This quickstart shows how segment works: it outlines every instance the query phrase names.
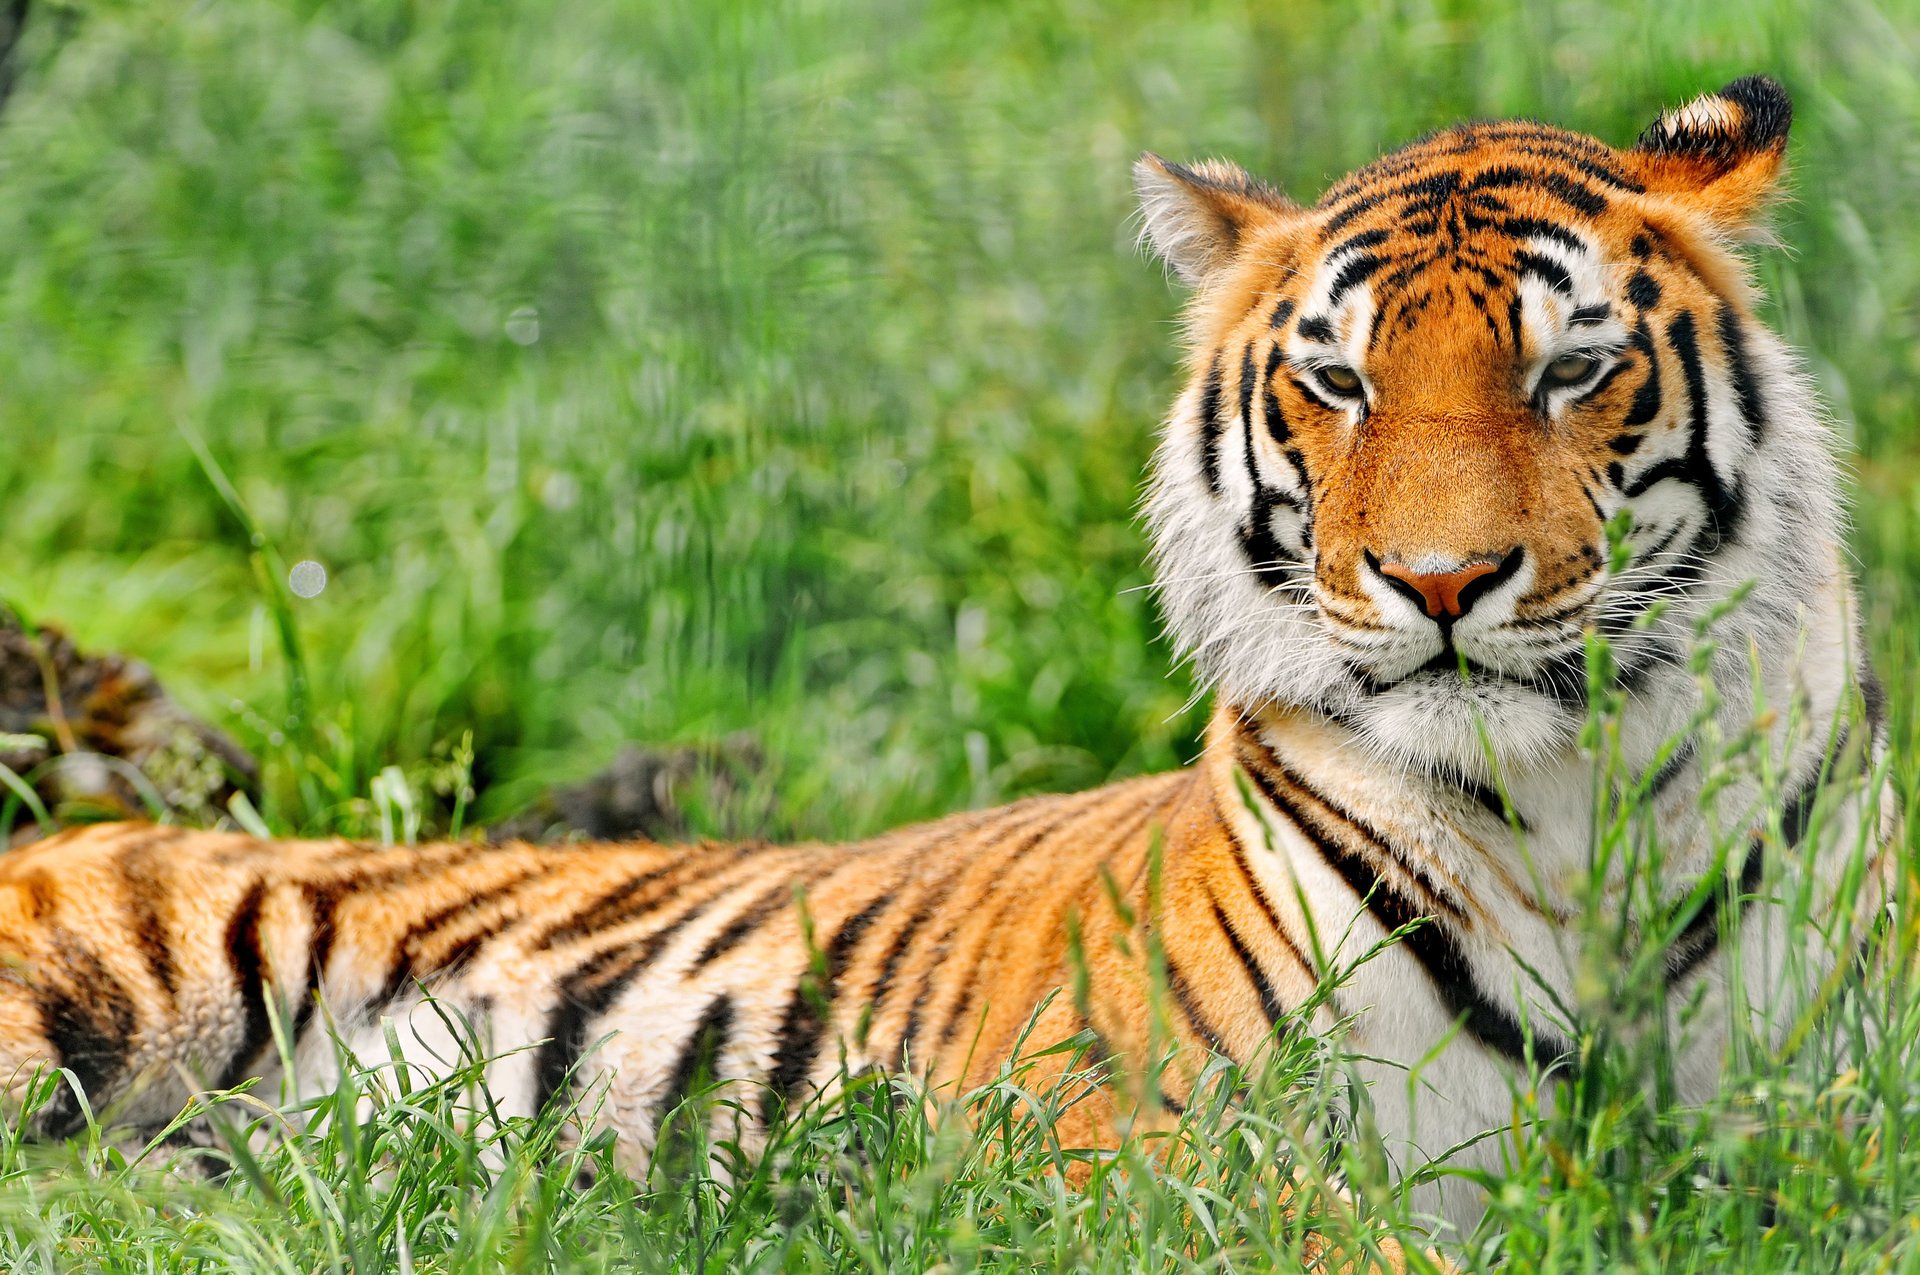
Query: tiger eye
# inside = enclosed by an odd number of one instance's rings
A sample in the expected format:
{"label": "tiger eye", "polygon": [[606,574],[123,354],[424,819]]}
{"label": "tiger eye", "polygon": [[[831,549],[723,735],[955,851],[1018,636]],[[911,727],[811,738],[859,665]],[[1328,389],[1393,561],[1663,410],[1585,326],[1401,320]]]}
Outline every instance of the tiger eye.
{"label": "tiger eye", "polygon": [[1546,367],[1546,378],[1562,385],[1578,383],[1591,374],[1597,366],[1597,360],[1585,355],[1566,355],[1555,360]]}
{"label": "tiger eye", "polygon": [[1361,379],[1356,370],[1343,365],[1335,365],[1321,368],[1320,376],[1332,388],[1343,393],[1355,393],[1361,388]]}

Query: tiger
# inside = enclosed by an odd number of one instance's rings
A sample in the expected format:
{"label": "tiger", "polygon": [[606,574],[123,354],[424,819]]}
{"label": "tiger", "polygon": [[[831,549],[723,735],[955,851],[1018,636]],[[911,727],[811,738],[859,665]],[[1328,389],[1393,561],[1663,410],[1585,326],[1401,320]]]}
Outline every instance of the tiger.
{"label": "tiger", "polygon": [[[1744,256],[1780,183],[1793,108],[1780,84],[1756,75],[1662,114],[1628,149],[1527,119],[1457,124],[1393,150],[1301,205],[1229,162],[1141,158],[1133,169],[1145,242],[1186,289],[1187,374],[1150,461],[1143,513],[1159,601],[1174,645],[1214,704],[1198,759],[1185,769],[948,817],[847,844],[366,845],[128,823],[72,829],[0,858],[0,1076],[63,1067],[95,1107],[136,1128],[165,1122],[195,1093],[261,1081],[326,1086],[351,1059],[445,1067],[455,1018],[496,1050],[485,1077],[498,1111],[528,1116],[587,1095],[625,1170],[643,1175],[666,1120],[702,1076],[732,1088],[749,1136],[864,1069],[960,1087],[989,1080],[1018,1050],[1080,1040],[1102,1059],[1140,1060],[1162,1041],[1180,1058],[1255,1063],[1278,1031],[1340,1032],[1396,1174],[1439,1160],[1496,1170],[1518,1083],[1544,1094],[1579,1063],[1580,915],[1590,905],[1591,831],[1605,801],[1587,728],[1597,694],[1614,694],[1613,747],[1651,794],[1665,869],[1658,898],[1629,900],[1625,865],[1606,866],[1599,886],[1651,941],[1653,911],[1676,922],[1660,960],[1675,1001],[1720,1006],[1675,1027],[1675,1084],[1682,1095],[1711,1095],[1738,1011],[1773,1039],[1802,1003],[1793,987],[1841,969],[1890,898],[1899,813],[1870,786],[1833,784],[1883,764],[1888,716],[1867,664],[1846,556],[1837,444],[1801,363],[1761,320]],[[1189,1063],[1067,1110],[1060,1136],[1097,1146],[1190,1103],[1205,1068]],[[1776,821],[1762,813],[1760,779],[1716,764],[1712,743],[1745,732],[1770,751],[1786,798]],[[1487,1207],[1479,1180],[1462,1172],[1417,1187],[1443,1229],[1465,1236]],[[86,1111],[64,1090],[33,1117],[47,1137],[74,1131]],[[1796,895],[1839,915],[1838,936],[1785,930]],[[1736,918],[1780,942],[1735,944],[1722,931]],[[1611,678],[1592,674],[1596,634],[1611,650]],[[1717,641],[1699,666],[1693,635],[1710,623]]]}

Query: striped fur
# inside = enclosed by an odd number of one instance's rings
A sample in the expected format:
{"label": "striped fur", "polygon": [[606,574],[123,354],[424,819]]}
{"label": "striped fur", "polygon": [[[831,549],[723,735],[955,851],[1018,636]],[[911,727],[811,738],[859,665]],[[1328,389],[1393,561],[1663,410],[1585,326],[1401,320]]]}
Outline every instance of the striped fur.
{"label": "striped fur", "polygon": [[[1577,732],[1587,713],[1584,634],[1614,639],[1626,701],[1619,738],[1628,766],[1653,773],[1667,901],[1688,917],[1665,961],[1678,1000],[1724,998],[1735,972],[1718,927],[1728,909],[1777,940],[1737,949],[1757,1026],[1769,1032],[1793,1018],[1792,965],[1824,975],[1847,946],[1782,931],[1799,887],[1855,930],[1879,904],[1894,814],[1856,795],[1835,803],[1814,846],[1807,817],[1824,770],[1875,765],[1885,740],[1871,693],[1864,722],[1848,716],[1850,687],[1865,684],[1829,440],[1801,371],[1754,315],[1743,272],[1726,245],[1748,228],[1780,167],[1789,110],[1778,85],[1747,79],[1662,118],[1631,151],[1530,122],[1460,126],[1386,156],[1302,209],[1229,165],[1140,165],[1147,236],[1194,291],[1192,381],[1169,415],[1147,509],[1170,627],[1219,701],[1203,758],[1189,770],[957,817],[845,846],[355,847],[122,825],[73,832],[0,861],[0,1065],[58,1062],[135,1124],[164,1120],[196,1083],[225,1086],[275,1070],[274,1013],[295,1032],[297,1084],[323,1086],[335,1075],[334,1032],[370,1062],[386,1057],[385,1022],[422,1064],[453,1056],[444,1010],[466,1017],[500,1058],[488,1083],[508,1113],[588,1094],[634,1170],[644,1167],[663,1116],[702,1074],[747,1084],[748,1135],[847,1068],[910,1068],[938,1082],[982,1079],[1015,1049],[1089,1032],[1108,1055],[1139,1060],[1158,1037],[1146,952],[1161,951],[1181,1063],[1159,1075],[1146,1107],[1178,1112],[1207,1050],[1248,1061],[1333,969],[1347,972],[1306,1026],[1323,1031],[1348,1015],[1377,1120],[1403,1169],[1508,1121],[1514,1077],[1572,1068],[1594,784]],[[1730,739],[1758,720],[1791,797],[1778,837],[1764,836],[1752,779],[1720,782],[1708,804],[1747,852],[1718,863],[1703,806],[1705,745],[1661,751],[1703,707],[1684,636],[1747,581],[1754,592],[1719,625],[1717,730]],[[1725,1051],[1725,1014],[1704,1012],[1677,1034],[1682,1092],[1710,1093]],[[1479,571],[1473,604],[1444,614],[1386,568],[1417,577]],[[1104,1139],[1134,1099],[1118,1091],[1074,1110],[1065,1136]],[[1454,1226],[1468,1228],[1482,1208],[1474,1187],[1455,1177],[1423,1189]],[[1836,899],[1856,843],[1871,848],[1865,889]],[[1604,528],[1630,513],[1633,565],[1617,567]],[[1467,1165],[1498,1165],[1492,1139],[1459,1154]],[[1403,940],[1348,970],[1388,934]]]}

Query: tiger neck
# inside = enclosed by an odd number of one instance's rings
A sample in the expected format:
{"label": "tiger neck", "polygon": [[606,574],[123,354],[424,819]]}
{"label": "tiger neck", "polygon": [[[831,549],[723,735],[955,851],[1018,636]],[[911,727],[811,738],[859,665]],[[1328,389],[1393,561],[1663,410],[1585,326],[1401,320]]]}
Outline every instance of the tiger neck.
{"label": "tiger neck", "polygon": [[1397,864],[1416,877],[1442,877],[1461,883],[1458,894],[1483,872],[1495,873],[1512,889],[1522,889],[1528,873],[1546,871],[1552,879],[1584,871],[1591,816],[1591,766],[1572,755],[1555,773],[1534,775],[1522,784],[1443,780],[1380,761],[1352,729],[1308,709],[1272,707],[1249,713],[1222,705],[1210,725],[1206,764],[1217,773],[1216,783],[1239,796],[1237,815],[1249,833],[1267,844],[1304,839],[1337,866]]}
{"label": "tiger neck", "polygon": [[[1325,842],[1336,857],[1347,846],[1387,856],[1415,872],[1439,872],[1465,881],[1487,874],[1542,895],[1541,903],[1569,908],[1590,882],[1596,816],[1595,801],[1644,801],[1654,817],[1676,895],[1713,868],[1717,848],[1703,809],[1710,747],[1681,731],[1693,701],[1691,679],[1684,679],[1636,720],[1630,707],[1622,730],[1620,754],[1604,780],[1592,755],[1576,747],[1494,779],[1440,777],[1381,760],[1355,730],[1310,709],[1275,706],[1248,712],[1223,702],[1211,722],[1205,764],[1217,771],[1216,783],[1254,808],[1251,828],[1276,822]],[[1780,759],[1788,809],[1809,801],[1831,738],[1846,734],[1834,724],[1852,669],[1834,667],[1824,688],[1803,700],[1793,739],[1778,725],[1769,743]],[[1731,791],[1717,800],[1720,808],[1749,811],[1760,796],[1753,780],[1722,775],[1714,783]]]}

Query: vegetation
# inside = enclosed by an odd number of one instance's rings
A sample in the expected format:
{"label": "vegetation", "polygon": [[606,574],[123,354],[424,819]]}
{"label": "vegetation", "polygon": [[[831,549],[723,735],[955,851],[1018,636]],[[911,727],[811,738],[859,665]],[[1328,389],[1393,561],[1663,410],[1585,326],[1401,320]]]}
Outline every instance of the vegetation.
{"label": "vegetation", "polygon": [[[1794,190],[1760,270],[1775,321],[1807,355],[1859,456],[1856,542],[1874,652],[1895,709],[1894,791],[1912,802],[1920,674],[1919,314],[1920,10],[1911,0],[1761,0],[1627,8],[1575,0],[1296,0],[1274,5],[685,0],[239,0],[200,6],[61,2],[37,10],[0,138],[0,598],[151,661],[173,691],[243,739],[265,762],[264,820],[280,832],[405,833],[396,803],[444,830],[471,776],[482,822],[633,741],[703,742],[748,729],[769,761],[753,793],[696,812],[710,831],[842,837],[951,809],[1176,765],[1194,755],[1202,712],[1156,631],[1133,509],[1155,422],[1177,381],[1176,294],[1133,250],[1126,165],[1137,151],[1230,155],[1303,197],[1385,147],[1460,116],[1532,114],[1625,141],[1663,106],[1760,69],[1795,93]],[[1042,1100],[1009,1080],[978,1096],[977,1133],[871,1081],[795,1123],[764,1161],[629,1184],[600,1145],[561,1149],[556,1122],[488,1130],[461,1116],[465,1092],[376,1070],[292,1128],[235,1098],[212,1151],[0,1143],[0,1261],[13,1270],[961,1269],[1283,1269],[1306,1251],[1305,1214],[1349,1252],[1419,1229],[1356,1135],[1336,1155],[1355,1207],[1319,1188],[1298,1114],[1340,1105],[1318,1045],[1282,1046],[1238,1115],[1200,1103],[1170,1153],[1132,1150],[1085,1178],[1057,1173]],[[1474,1269],[1807,1271],[1920,1269],[1917,998],[1899,949],[1786,1060],[1755,1053],[1707,1111],[1664,1103],[1640,1051],[1606,1029],[1645,1005],[1632,968],[1597,972],[1592,1079],[1525,1141],[1463,1261]],[[310,559],[328,572],[322,592],[296,596],[289,569]]]}

